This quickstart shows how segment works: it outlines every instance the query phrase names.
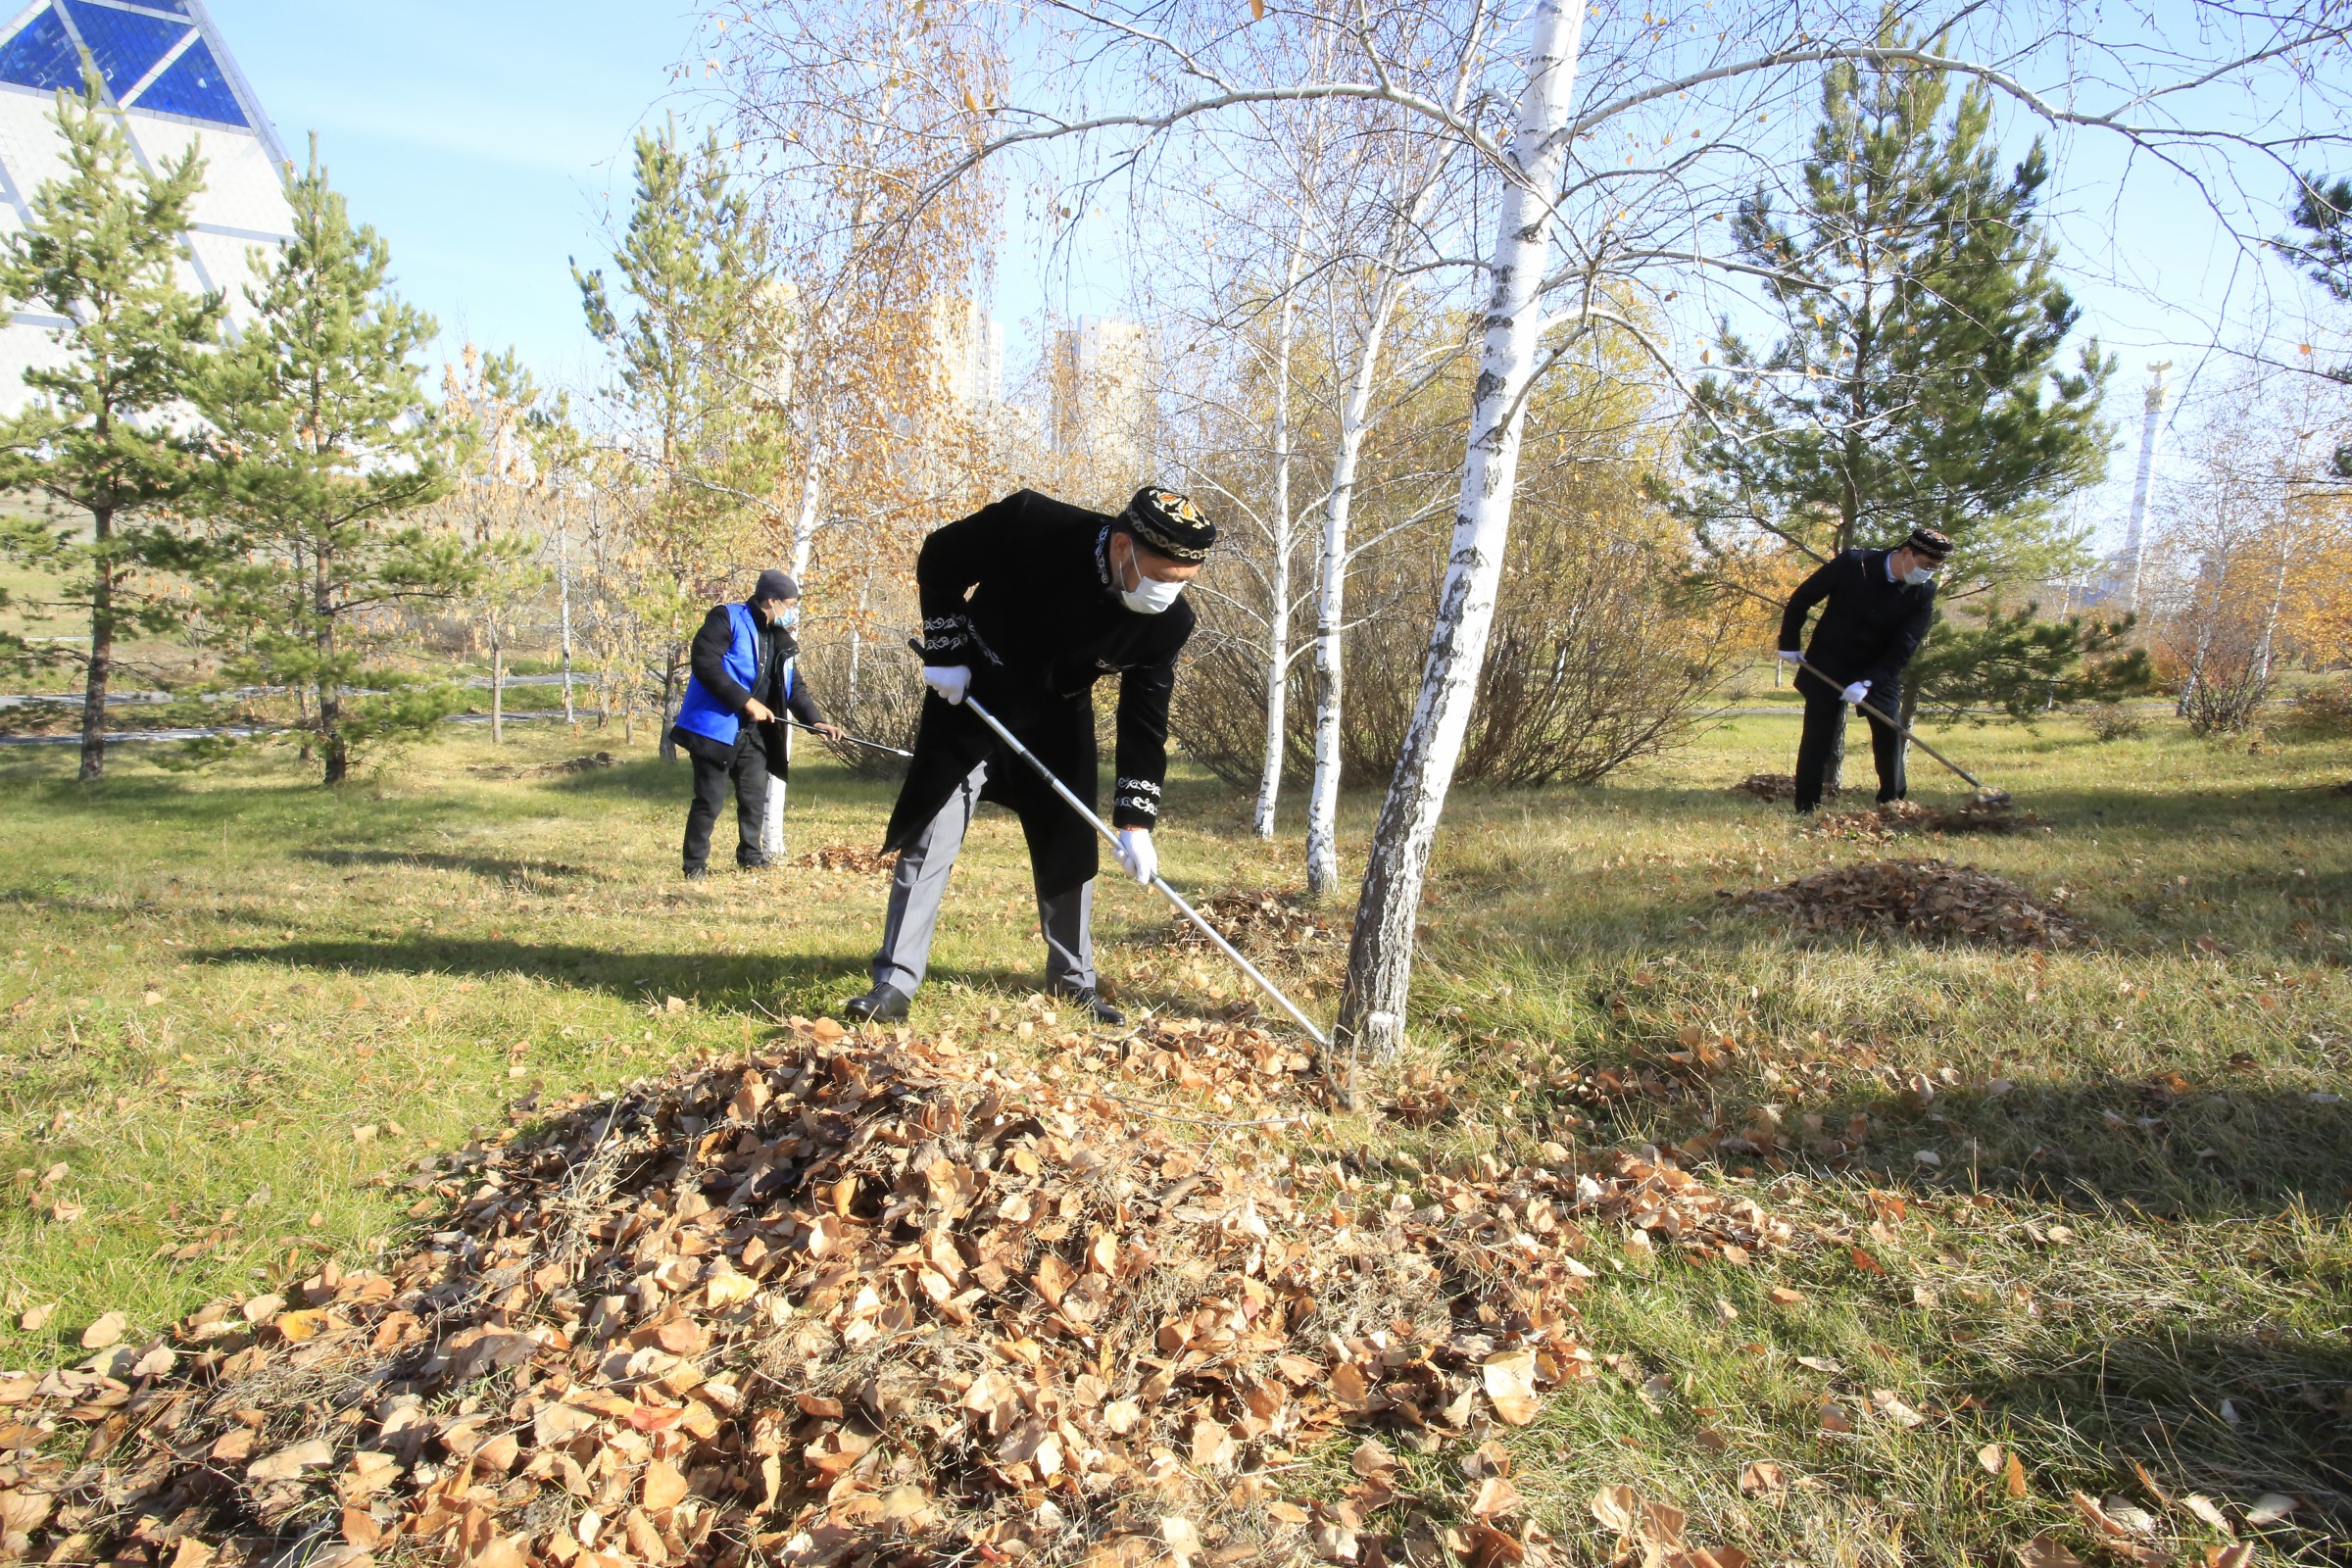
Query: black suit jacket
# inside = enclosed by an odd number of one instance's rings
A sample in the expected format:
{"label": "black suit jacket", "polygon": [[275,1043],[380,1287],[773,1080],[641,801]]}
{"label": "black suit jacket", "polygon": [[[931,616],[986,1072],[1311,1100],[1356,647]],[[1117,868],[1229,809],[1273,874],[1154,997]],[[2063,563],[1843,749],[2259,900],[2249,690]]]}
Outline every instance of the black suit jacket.
{"label": "black suit jacket", "polygon": [[[1112,823],[1149,829],[1156,822],[1166,768],[1169,710],[1177,660],[1195,625],[1195,612],[1184,600],[1158,614],[1128,610],[1112,585],[1105,553],[1113,518],[1025,489],[932,532],[919,551],[916,575],[924,621],[923,658],[926,665],[969,665],[974,695],[1084,801],[1099,800],[1092,688],[1104,674],[1117,674]],[[974,715],[932,695],[925,699],[909,770],[886,833],[885,848],[901,848],[932,818],[977,762],[992,761],[986,796],[1022,816],[1041,891],[1062,893],[1096,874],[1098,840],[1090,828],[1021,763],[1004,753]]]}
{"label": "black suit jacket", "polygon": [[1914,586],[1889,579],[1886,564],[1891,550],[1847,550],[1819,568],[1798,587],[1785,611],[1779,640],[1781,650],[1798,650],[1806,617],[1815,605],[1827,602],[1805,654],[1808,662],[1843,685],[1865,679],[1872,681],[1874,703],[1894,701],[1902,669],[1918,649],[1932,626],[1935,584]]}

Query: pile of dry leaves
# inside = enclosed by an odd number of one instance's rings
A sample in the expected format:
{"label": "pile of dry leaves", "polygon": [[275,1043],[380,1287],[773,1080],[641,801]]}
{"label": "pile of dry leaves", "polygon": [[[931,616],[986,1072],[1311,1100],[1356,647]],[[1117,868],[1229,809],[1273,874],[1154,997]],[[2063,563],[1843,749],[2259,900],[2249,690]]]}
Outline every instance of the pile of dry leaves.
{"label": "pile of dry leaves", "polygon": [[1821,815],[1812,828],[1817,834],[1862,842],[1883,842],[1904,834],[2014,833],[2040,827],[2032,813],[2020,813],[2005,802],[1971,800],[1954,809],[1928,807],[1907,801],[1886,802],[1868,809]]}
{"label": "pile of dry leaves", "polygon": [[1899,931],[1915,936],[2014,947],[2046,948],[2096,944],[2089,930],[2067,915],[2040,906],[2018,885],[1973,867],[1933,859],[1887,859],[1838,865],[1775,888],[1752,891],[1737,897],[1740,907],[1772,914],[1804,931]]}
{"label": "pile of dry leaves", "polygon": [[[1349,922],[1308,905],[1299,893],[1280,891],[1243,892],[1204,899],[1195,906],[1213,926],[1246,955],[1261,963],[1279,963],[1307,970],[1343,956],[1349,936]],[[1172,920],[1168,937],[1171,946],[1207,952],[1213,946],[1191,921],[1177,915]]]}
{"label": "pile of dry leaves", "polygon": [[[1790,774],[1757,773],[1748,776],[1731,787],[1732,792],[1746,795],[1769,802],[1792,802],[1794,797],[1794,780]],[[1841,793],[1837,786],[1831,785],[1824,788],[1824,798],[1833,798]]]}
{"label": "pile of dry leaves", "polygon": [[800,857],[794,863],[803,868],[869,875],[888,875],[894,870],[897,858],[895,852],[883,853],[853,845],[835,843]]}
{"label": "pile of dry leaves", "polygon": [[[1481,1567],[1545,1560],[1492,1432],[1535,1419],[1544,1391],[1595,1375],[1575,1309],[1589,1226],[1630,1227],[1655,1246],[1736,1262],[1790,1242],[1789,1227],[1655,1157],[1596,1156],[1590,1169],[1548,1145],[1542,1165],[1430,1170],[1413,1199],[1375,1200],[1339,1162],[1278,1152],[1262,1132],[1203,1129],[1147,1102],[1180,1085],[1238,1107],[1302,1108],[1304,1057],[1256,1029],[1164,1024],[1104,1045],[1066,1035],[1052,1067],[942,1038],[862,1035],[798,1020],[769,1048],[561,1107],[540,1127],[419,1163],[416,1213],[438,1228],[382,1272],[326,1269],[276,1294],[214,1304],[141,1344],[110,1313],[84,1369],[0,1376],[0,1554],[217,1568],[269,1560],[347,1567],[422,1556],[469,1565],[1086,1563],[1435,1560],[1439,1545]],[[1461,1447],[1459,1495],[1411,1492],[1395,1453]],[[1302,1498],[1299,1456],[1338,1440],[1350,1458],[1348,1490]]]}

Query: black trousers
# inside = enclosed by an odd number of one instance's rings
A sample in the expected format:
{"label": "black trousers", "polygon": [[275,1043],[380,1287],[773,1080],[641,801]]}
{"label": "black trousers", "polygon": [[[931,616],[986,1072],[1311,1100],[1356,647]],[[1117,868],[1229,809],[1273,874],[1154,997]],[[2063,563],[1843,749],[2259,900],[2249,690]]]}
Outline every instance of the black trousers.
{"label": "black trousers", "polygon": [[[1848,717],[1840,688],[1828,686],[1808,672],[1800,672],[1797,684],[1806,701],[1794,777],[1794,804],[1797,810],[1814,809],[1822,797],[1829,758]],[[1878,800],[1881,804],[1907,798],[1903,737],[1890,725],[1866,711],[1879,782]],[[1872,707],[1900,704],[1899,687],[1883,694],[1874,687],[1869,699]]]}
{"label": "black trousers", "polygon": [[747,722],[734,752],[723,760],[716,760],[691,750],[694,798],[689,809],[683,844],[684,870],[691,872],[704,868],[710,856],[713,830],[730,789],[736,800],[739,840],[735,857],[740,867],[764,865],[763,839],[768,782],[767,755],[755,727]]}

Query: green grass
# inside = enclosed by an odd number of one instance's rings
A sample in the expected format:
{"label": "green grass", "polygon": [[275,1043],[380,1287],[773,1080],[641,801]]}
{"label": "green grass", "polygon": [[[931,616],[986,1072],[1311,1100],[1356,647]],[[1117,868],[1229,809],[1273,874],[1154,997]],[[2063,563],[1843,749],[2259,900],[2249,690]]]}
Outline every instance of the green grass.
{"label": "green grass", "polygon": [[[1787,760],[1792,722],[1746,717],[1684,755],[1604,788],[1457,797],[1425,910],[1412,1048],[1392,1072],[1453,1077],[1454,1112],[1427,1126],[1346,1117],[1303,1135],[1352,1158],[1371,1205],[1416,1190],[1405,1162],[1657,1142],[1798,1226],[1799,1246],[1740,1268],[1646,1256],[1596,1236],[1583,1332],[1611,1369],[1507,1438],[1534,1515],[1581,1562],[1606,1557],[1587,1511],[1598,1487],[1627,1482],[1690,1511],[1691,1540],[1804,1563],[1989,1562],[2037,1532],[2099,1557],[2067,1494],[2117,1496],[2158,1514],[2184,1558],[2222,1538],[2150,1493],[2204,1492],[2236,1515],[2269,1491],[2301,1499],[2264,1545],[2265,1559],[2341,1562],[2352,1520],[2352,746],[2211,747],[2159,722],[2141,739],[2098,745],[2070,723],[1960,731],[1952,745],[2050,831],[1887,848],[1818,839],[1725,785]],[[274,1284],[325,1251],[361,1261],[416,1223],[416,1161],[527,1110],[531,1094],[613,1081],[766,1035],[769,1013],[816,1012],[859,988],[885,893],[879,877],[796,869],[684,885],[674,875],[685,774],[605,735],[532,724],[498,752],[469,730],[335,795],[264,758],[191,778],[119,748],[100,787],[74,787],[67,755],[0,757],[0,1179],[18,1173],[0,1222],[1,1363],[54,1362],[102,1309],[153,1326],[218,1294]],[[1797,941],[1718,897],[1851,858],[1939,852],[2017,879],[2097,930],[2102,946],[2047,956],[1906,941]],[[1017,827],[990,812],[961,867],[917,1026],[964,1024],[1033,985],[1038,946]],[[1178,882],[1205,893],[1296,883],[1299,845],[1250,839],[1247,803],[1187,772],[1173,787],[1164,857]],[[1234,978],[1143,941],[1165,917],[1139,889],[1106,883],[1098,929],[1107,977],[1131,998],[1196,1007],[1231,1002]],[[819,761],[796,779],[792,852],[876,839],[889,795]],[[1412,1484],[1450,1510],[1467,1494],[1451,1455],[1406,1457]],[[2015,1447],[2031,1486],[2017,1500],[1975,1458],[1987,1442]],[[1738,1477],[1755,1459],[1785,1466],[1786,1495],[1742,1495]],[[623,754],[619,767],[556,775],[540,764],[598,748]],[[1929,1417],[1909,1429],[1869,1410],[1880,1389]],[[1329,1013],[1334,975],[1291,974],[1310,1008]],[[17,1331],[19,1312],[63,1303],[40,1333]],[[1852,1434],[1822,1430],[1825,1396],[1851,1416]],[[1777,1118],[1776,1141],[1719,1142]],[[1357,846],[1377,802],[1348,805]]]}

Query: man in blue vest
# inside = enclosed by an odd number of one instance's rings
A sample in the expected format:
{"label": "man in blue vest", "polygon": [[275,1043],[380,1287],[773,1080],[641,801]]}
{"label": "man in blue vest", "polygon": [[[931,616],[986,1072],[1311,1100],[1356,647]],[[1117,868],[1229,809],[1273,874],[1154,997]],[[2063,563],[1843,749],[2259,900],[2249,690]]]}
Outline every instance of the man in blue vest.
{"label": "man in blue vest", "polygon": [[773,568],[762,571],[747,602],[713,607],[694,639],[690,659],[691,674],[671,738],[692,760],[695,787],[683,843],[684,875],[690,879],[705,877],[714,824],[730,789],[738,803],[738,866],[752,870],[767,864],[763,844],[769,774],[781,781],[787,774],[784,714],[830,739],[843,733],[823,717],[793,665],[799,649],[790,629],[797,623],[799,589],[791,575]]}

